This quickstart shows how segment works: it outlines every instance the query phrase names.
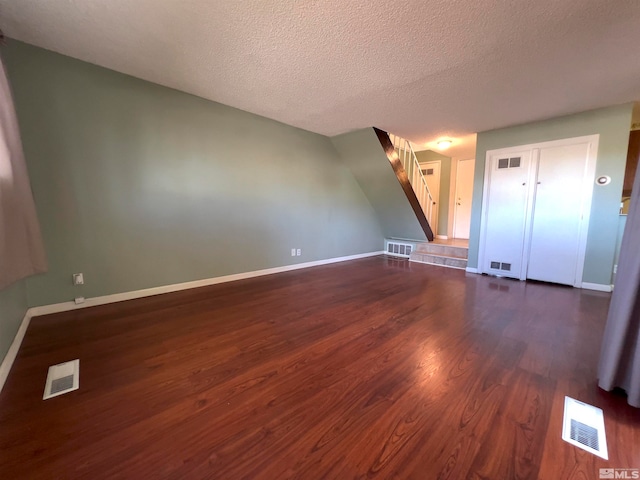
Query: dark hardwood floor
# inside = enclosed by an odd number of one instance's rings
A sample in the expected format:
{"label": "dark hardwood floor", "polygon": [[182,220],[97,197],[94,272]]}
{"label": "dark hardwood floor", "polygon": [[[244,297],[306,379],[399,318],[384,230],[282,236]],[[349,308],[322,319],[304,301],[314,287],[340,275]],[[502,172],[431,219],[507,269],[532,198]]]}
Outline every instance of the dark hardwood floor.
{"label": "dark hardwood floor", "polygon": [[[629,407],[623,397],[598,390],[595,378],[600,341],[609,301],[609,294],[465,274],[460,271],[377,257],[34,318],[0,399],[0,479],[241,479],[321,478],[510,479],[598,479],[598,468],[640,468],[640,410]],[[604,408],[610,460],[605,461],[561,441],[561,426],[565,394]],[[42,398],[48,365],[80,358],[80,390],[43,402]]]}

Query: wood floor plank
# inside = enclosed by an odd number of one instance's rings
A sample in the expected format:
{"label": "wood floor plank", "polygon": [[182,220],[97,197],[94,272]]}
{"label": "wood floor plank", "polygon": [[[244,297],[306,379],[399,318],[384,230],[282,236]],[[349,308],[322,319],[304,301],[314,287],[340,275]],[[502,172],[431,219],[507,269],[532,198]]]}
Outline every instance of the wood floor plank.
{"label": "wood floor plank", "polygon": [[[236,478],[266,479],[295,478],[413,478],[417,479],[598,478],[599,467],[640,468],[640,430],[640,411],[626,405],[622,396],[599,391],[595,381],[597,355],[610,296],[604,293],[480,276],[381,256],[34,318],[0,398],[0,478],[37,479],[165,478],[169,479]],[[611,460],[607,463],[560,440],[564,394],[604,408]],[[48,365],[80,358],[80,390],[45,401],[41,399]]]}
{"label": "wood floor plank", "polygon": [[[517,370],[508,385],[510,393],[505,396],[492,423],[483,438],[482,445],[471,468],[471,478],[483,479],[492,478],[537,479],[544,445],[540,440],[546,436],[551,406],[555,391],[555,382],[550,382],[547,378],[521,370]],[[496,445],[506,449],[505,454],[496,454]]]}

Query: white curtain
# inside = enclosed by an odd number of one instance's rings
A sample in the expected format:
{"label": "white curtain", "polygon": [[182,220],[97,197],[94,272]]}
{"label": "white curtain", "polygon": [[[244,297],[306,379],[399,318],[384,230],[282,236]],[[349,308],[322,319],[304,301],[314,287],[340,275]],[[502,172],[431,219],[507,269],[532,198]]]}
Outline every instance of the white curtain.
{"label": "white curtain", "polygon": [[640,248],[640,168],[638,168],[635,177],[627,220],[621,246],[614,291],[612,297],[600,355],[599,370],[599,386],[608,391],[618,387],[624,389],[628,396],[628,403],[635,407],[640,407]]}
{"label": "white curtain", "polygon": [[43,244],[30,185],[20,137],[17,119],[4,64],[0,57],[0,290],[14,282],[32,274],[46,271],[46,262]]}

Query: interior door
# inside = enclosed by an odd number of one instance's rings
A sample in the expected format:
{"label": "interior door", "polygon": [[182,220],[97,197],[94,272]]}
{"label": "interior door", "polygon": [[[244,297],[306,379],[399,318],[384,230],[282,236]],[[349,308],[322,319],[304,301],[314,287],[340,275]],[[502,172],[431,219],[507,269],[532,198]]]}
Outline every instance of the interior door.
{"label": "interior door", "polygon": [[441,162],[436,161],[434,162],[429,162],[421,163],[420,166],[422,172],[435,203],[433,206],[431,218],[428,219],[433,231],[437,234],[438,226],[439,198],[440,182]]}
{"label": "interior door", "polygon": [[454,213],[453,238],[469,239],[473,187],[475,160],[462,160],[458,162],[457,167],[455,192],[456,190]]}
{"label": "interior door", "polygon": [[581,222],[583,222],[584,182],[589,180],[585,179],[589,150],[589,142],[571,145],[541,148],[539,154],[537,177],[527,272],[526,278],[575,286],[578,266]]}
{"label": "interior door", "polygon": [[483,214],[483,220],[485,224],[481,272],[516,278],[520,278],[522,271],[526,221],[528,216],[529,179],[531,160],[531,150],[512,150],[491,155],[487,167],[491,170],[487,172],[488,185],[485,191],[486,201],[486,208]]}

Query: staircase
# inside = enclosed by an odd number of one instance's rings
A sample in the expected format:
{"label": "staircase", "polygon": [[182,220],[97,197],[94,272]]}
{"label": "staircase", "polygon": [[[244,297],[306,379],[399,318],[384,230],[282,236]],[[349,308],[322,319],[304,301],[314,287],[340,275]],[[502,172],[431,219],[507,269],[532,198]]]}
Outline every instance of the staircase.
{"label": "staircase", "polygon": [[421,168],[412,146],[408,140],[393,134],[389,133],[389,137],[408,177],[410,183],[418,199],[420,205],[430,225],[434,225],[434,206],[436,202],[429,189]]}
{"label": "staircase", "polygon": [[376,128],[373,128],[376,134],[395,174],[423,230],[426,237],[429,241],[434,241],[434,233],[430,225],[433,221],[433,207],[435,201],[430,192],[414,151],[409,141]]}
{"label": "staircase", "polygon": [[436,240],[435,242],[423,243],[417,244],[416,249],[410,254],[409,261],[460,269],[466,269],[468,254],[468,246],[460,245],[453,245],[453,244]]}
{"label": "staircase", "polygon": [[466,269],[468,256],[468,242],[463,240],[436,240],[431,226],[434,222],[434,206],[436,202],[429,189],[414,151],[409,141],[379,129],[373,128],[395,174],[426,236],[428,243],[415,243],[415,249],[408,245],[396,242],[397,251],[392,248],[392,241],[387,246],[389,255],[397,255],[404,258],[409,257],[409,261],[460,269]]}

